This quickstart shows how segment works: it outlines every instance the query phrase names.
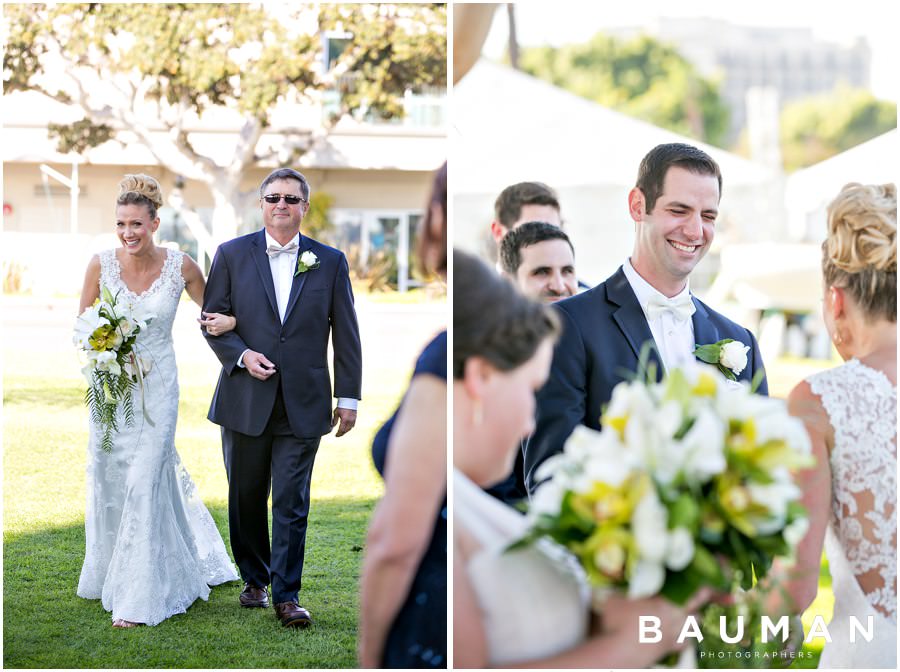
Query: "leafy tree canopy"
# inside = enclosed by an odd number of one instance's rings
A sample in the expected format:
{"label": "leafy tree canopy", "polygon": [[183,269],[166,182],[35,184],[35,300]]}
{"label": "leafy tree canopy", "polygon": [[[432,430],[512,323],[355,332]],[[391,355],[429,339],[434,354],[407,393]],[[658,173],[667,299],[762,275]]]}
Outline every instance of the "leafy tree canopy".
{"label": "leafy tree canopy", "polygon": [[586,43],[562,46],[558,48],[546,46],[522,49],[520,65],[524,71],[583,97],[637,118],[714,145],[722,146],[728,123],[728,110],[720,98],[716,83],[699,75],[693,66],[672,47],[645,35],[624,41],[599,33]]}
{"label": "leafy tree canopy", "polygon": [[792,171],[819,162],[897,127],[897,103],[877,99],[867,90],[839,87],[830,93],[804,99],[785,105],[781,115],[781,147],[785,170]]}
{"label": "leafy tree canopy", "polygon": [[[173,172],[205,183],[214,197],[212,242],[233,237],[245,195],[238,189],[243,172],[263,159],[289,165],[309,146],[312,136],[327,133],[331,125],[346,114],[387,119],[403,115],[402,97],[406,91],[446,86],[446,4],[306,5],[285,2],[281,5],[238,3],[182,4],[119,3],[49,4],[5,4],[3,8],[8,35],[3,61],[4,92],[33,90],[80,109],[85,118],[71,125],[55,125],[49,132],[58,138],[60,151],[82,152],[127,131],[154,154],[159,163]],[[257,145],[277,103],[315,101],[324,91],[340,91],[338,111],[320,127],[289,134],[289,146],[257,154]],[[223,166],[194,149],[185,126],[186,120],[216,109],[228,108],[242,117],[231,160]],[[346,46],[326,70],[322,59],[325,35],[344,35]],[[120,93],[99,99],[99,88]],[[210,235],[191,228],[199,241]],[[112,86],[98,87],[100,81]]]}

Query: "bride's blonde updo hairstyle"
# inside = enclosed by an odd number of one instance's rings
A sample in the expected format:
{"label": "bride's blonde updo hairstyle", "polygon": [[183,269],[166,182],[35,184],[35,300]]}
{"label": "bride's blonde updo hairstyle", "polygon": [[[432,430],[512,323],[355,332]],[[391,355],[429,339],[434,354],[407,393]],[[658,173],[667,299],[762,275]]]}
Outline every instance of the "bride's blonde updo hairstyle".
{"label": "bride's blonde updo hairstyle", "polygon": [[851,183],[846,185],[828,207],[828,236],[823,245],[823,272],[826,285],[844,288],[855,300],[868,318],[885,318],[896,323],[897,219],[897,203],[895,184],[869,185]]}
{"label": "bride's blonde updo hairstyle", "polygon": [[156,179],[146,174],[126,174],[119,184],[119,194],[116,201],[117,205],[135,204],[147,206],[152,220],[156,218],[158,208],[162,206],[162,194],[160,186]]}

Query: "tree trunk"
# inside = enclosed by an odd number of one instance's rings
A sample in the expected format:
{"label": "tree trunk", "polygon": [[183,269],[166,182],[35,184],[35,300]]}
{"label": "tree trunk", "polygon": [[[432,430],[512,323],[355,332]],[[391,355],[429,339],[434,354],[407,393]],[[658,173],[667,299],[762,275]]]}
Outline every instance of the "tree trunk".
{"label": "tree trunk", "polygon": [[512,68],[518,70],[519,68],[519,47],[517,39],[515,16],[515,10],[514,3],[510,2],[507,5],[508,21],[509,27],[508,46],[510,62]]}
{"label": "tree trunk", "polygon": [[239,190],[235,187],[211,185],[210,190],[213,197],[214,207],[212,218],[212,243],[216,246],[226,241],[236,237],[239,222],[240,206],[241,200]]}

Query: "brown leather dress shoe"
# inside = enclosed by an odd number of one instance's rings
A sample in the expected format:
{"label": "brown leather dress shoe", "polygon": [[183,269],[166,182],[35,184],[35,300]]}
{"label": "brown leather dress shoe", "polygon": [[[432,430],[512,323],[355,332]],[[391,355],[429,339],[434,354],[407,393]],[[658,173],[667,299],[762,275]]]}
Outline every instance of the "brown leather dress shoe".
{"label": "brown leather dress shoe", "polygon": [[307,609],[300,607],[296,602],[284,602],[280,603],[276,603],[274,607],[276,617],[278,618],[284,627],[292,627],[305,628],[312,624],[312,620],[310,614]]}
{"label": "brown leather dress shoe", "polygon": [[257,587],[247,583],[239,597],[239,602],[242,607],[253,608],[265,608],[269,606],[269,597],[266,587]]}

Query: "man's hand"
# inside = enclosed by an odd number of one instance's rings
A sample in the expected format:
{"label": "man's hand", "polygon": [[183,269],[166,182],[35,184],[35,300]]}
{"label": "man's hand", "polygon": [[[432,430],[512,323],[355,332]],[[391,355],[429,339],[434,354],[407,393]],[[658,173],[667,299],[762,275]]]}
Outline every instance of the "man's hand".
{"label": "man's hand", "polygon": [[276,371],[275,365],[262,354],[249,349],[243,356],[242,361],[246,369],[251,376],[259,380],[264,381],[273,375]]}
{"label": "man's hand", "polygon": [[232,316],[216,313],[211,313],[201,312],[201,317],[197,320],[202,327],[205,328],[207,333],[212,336],[217,336],[230,331],[234,329],[236,325],[236,319]]}
{"label": "man's hand", "polygon": [[333,414],[332,423],[332,429],[340,420],[340,425],[335,436],[340,437],[350,431],[355,425],[357,414],[356,410],[346,408],[336,407]]}

